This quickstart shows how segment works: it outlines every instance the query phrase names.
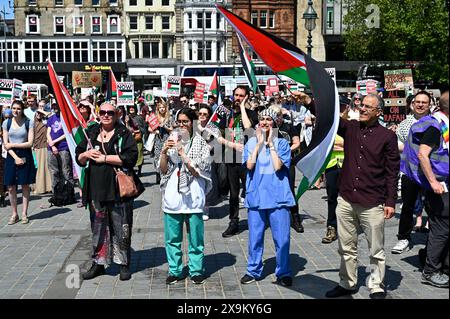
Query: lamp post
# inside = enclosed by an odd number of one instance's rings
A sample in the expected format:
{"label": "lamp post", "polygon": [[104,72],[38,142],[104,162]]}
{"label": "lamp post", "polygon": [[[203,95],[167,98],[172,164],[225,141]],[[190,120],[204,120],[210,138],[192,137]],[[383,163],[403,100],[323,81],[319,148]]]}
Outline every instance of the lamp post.
{"label": "lamp post", "polygon": [[308,37],[307,44],[308,42],[307,49],[307,53],[311,58],[312,44],[311,46],[312,41],[312,37],[311,32],[315,29],[316,25],[316,21],[315,21],[318,17],[318,16],[313,7],[313,2],[314,1],[310,0],[308,2],[308,6],[302,17],[305,21],[305,28],[308,32]]}
{"label": "lamp post", "polygon": [[3,56],[5,67],[5,75],[7,79],[9,79],[8,68],[8,58],[7,45],[6,32],[7,28],[6,19],[6,15],[7,13],[5,9],[5,6],[3,6],[3,10],[1,11],[0,11],[3,15],[3,27],[4,41]]}

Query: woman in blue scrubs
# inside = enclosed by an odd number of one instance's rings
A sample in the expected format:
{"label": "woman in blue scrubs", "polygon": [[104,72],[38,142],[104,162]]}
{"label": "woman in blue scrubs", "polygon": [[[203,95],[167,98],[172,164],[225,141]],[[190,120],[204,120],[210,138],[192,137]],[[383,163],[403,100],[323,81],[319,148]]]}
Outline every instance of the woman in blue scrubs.
{"label": "woman in blue scrubs", "polygon": [[277,283],[283,286],[292,286],[292,273],[289,263],[290,233],[290,208],[296,204],[289,185],[289,171],[291,156],[290,144],[284,138],[278,137],[274,130],[277,113],[270,109],[265,109],[259,113],[259,123],[255,137],[250,138],[244,148],[243,164],[248,168],[247,172],[245,206],[248,210],[248,222],[249,232],[247,273],[241,279],[241,284],[249,284],[261,278],[263,269],[262,256],[263,258],[265,224],[270,225],[275,246],[276,254],[276,265],[275,274],[277,278]]}

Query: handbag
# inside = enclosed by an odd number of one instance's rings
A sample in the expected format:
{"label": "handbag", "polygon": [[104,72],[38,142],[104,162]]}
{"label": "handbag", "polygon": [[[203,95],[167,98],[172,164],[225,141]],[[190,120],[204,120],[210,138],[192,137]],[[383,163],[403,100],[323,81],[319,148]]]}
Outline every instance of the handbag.
{"label": "handbag", "polygon": [[144,145],[144,147],[147,151],[152,152],[152,151],[154,147],[155,138],[156,134],[154,133],[150,133],[146,142]]}

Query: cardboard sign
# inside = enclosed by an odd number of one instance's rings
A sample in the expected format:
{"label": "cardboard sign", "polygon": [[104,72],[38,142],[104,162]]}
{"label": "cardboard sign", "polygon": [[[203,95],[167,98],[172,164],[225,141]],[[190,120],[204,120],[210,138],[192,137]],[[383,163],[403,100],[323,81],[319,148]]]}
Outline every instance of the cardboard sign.
{"label": "cardboard sign", "polygon": [[396,98],[398,99],[392,98],[394,99],[385,99],[385,104],[383,112],[383,116],[384,122],[391,124],[398,124],[404,120],[405,119],[406,119],[407,114],[406,99],[404,98]]}
{"label": "cardboard sign", "polygon": [[233,91],[237,86],[237,84],[236,79],[229,79],[225,81],[225,95],[227,96],[231,96],[233,95]]}
{"label": "cardboard sign", "polygon": [[267,80],[266,91],[267,89],[269,93],[268,95],[270,96],[274,94],[272,93],[276,93],[279,92],[278,79],[276,78],[271,78]]}
{"label": "cardboard sign", "polygon": [[13,99],[21,99],[22,95],[22,89],[23,81],[17,79],[13,79],[14,84],[13,85]]}
{"label": "cardboard sign", "polygon": [[364,95],[366,95],[372,93],[376,94],[379,86],[379,82],[378,81],[369,79],[369,80],[356,81],[356,89],[357,93]]}
{"label": "cardboard sign", "polygon": [[0,106],[11,106],[12,101],[13,97],[14,80],[6,79],[0,79]]}
{"label": "cardboard sign", "polygon": [[384,86],[385,90],[389,91],[394,90],[402,90],[406,89],[409,91],[413,90],[414,86],[412,71],[411,69],[401,69],[399,70],[388,70],[384,71],[385,84]]}
{"label": "cardboard sign", "polygon": [[205,92],[205,87],[207,86],[203,83],[197,83],[196,86],[196,88],[194,92],[194,101],[198,103],[203,103],[204,96]]}
{"label": "cardboard sign", "polygon": [[179,96],[180,94],[180,89],[181,78],[178,76],[169,76],[167,79],[167,96]]}
{"label": "cardboard sign", "polygon": [[160,124],[155,114],[153,112],[148,115],[146,120],[149,125],[149,126],[153,131],[157,129],[160,125]]}
{"label": "cardboard sign", "polygon": [[130,105],[134,105],[134,82],[117,82],[117,104],[118,106],[123,105],[125,106]]}
{"label": "cardboard sign", "polygon": [[102,73],[100,72],[86,72],[72,71],[72,86],[75,88],[84,88],[101,87],[102,85]]}

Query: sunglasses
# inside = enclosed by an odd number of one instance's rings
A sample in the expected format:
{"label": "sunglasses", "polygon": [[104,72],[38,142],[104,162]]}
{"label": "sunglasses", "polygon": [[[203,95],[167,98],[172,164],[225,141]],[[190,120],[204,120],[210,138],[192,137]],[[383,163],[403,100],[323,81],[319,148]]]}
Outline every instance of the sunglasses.
{"label": "sunglasses", "polygon": [[107,115],[111,117],[113,117],[115,115],[115,111],[111,110],[110,111],[100,110],[99,113],[100,116],[104,116]]}
{"label": "sunglasses", "polygon": [[81,104],[78,106],[78,110],[79,109],[83,108],[88,109],[88,106],[84,105],[85,104]]}
{"label": "sunglasses", "polygon": [[199,112],[198,115],[201,116],[207,116],[210,115],[206,112]]}
{"label": "sunglasses", "polygon": [[192,122],[189,120],[184,120],[182,121],[176,121],[177,126],[178,125],[182,125],[186,126],[190,124]]}

